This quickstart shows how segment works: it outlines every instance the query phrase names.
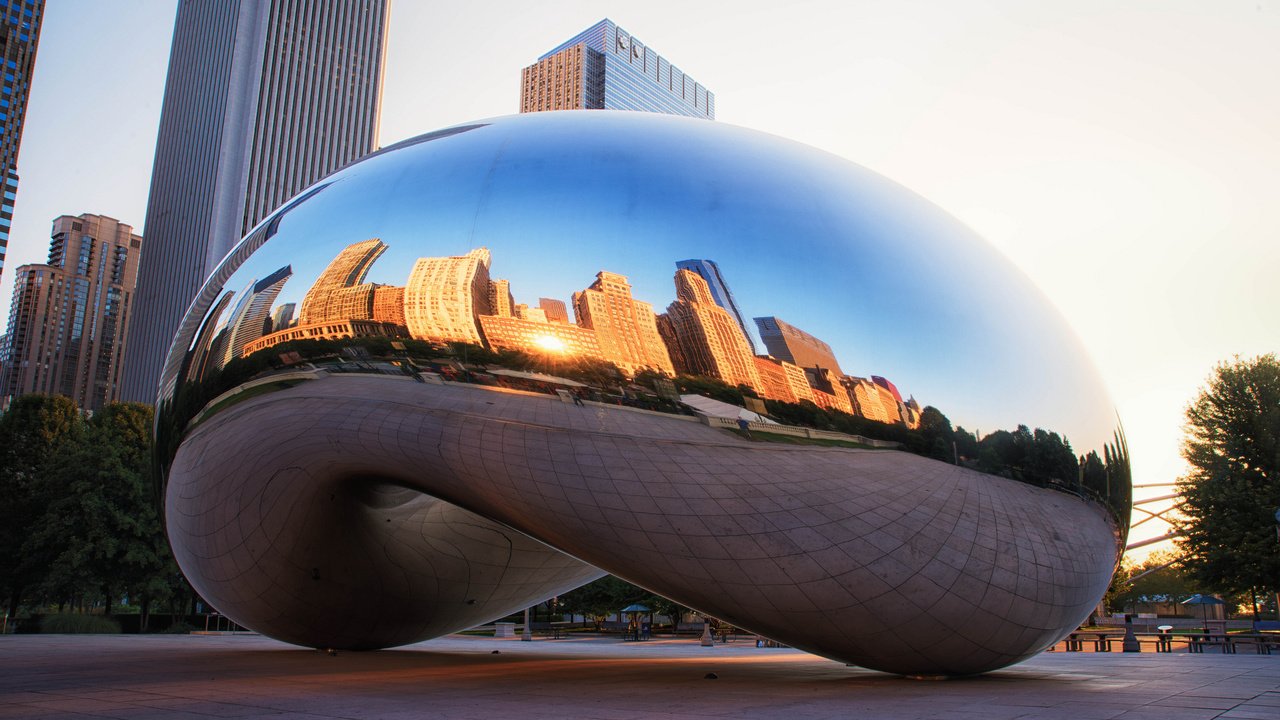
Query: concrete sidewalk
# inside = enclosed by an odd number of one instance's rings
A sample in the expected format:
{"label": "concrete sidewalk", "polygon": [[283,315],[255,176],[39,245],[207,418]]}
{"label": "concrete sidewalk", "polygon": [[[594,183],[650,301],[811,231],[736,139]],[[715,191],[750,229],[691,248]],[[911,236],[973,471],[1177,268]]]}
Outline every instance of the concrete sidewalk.
{"label": "concrete sidewalk", "polygon": [[628,643],[602,638],[533,641],[452,636],[396,650],[330,655],[284,645],[259,636],[0,636],[0,718],[605,718],[613,720],[652,718],[977,718],[1149,718],[1157,720],[1216,718],[1280,718],[1280,656],[1048,652],[1014,667],[973,679],[919,681],[853,668],[789,649],[759,649],[747,641],[706,648],[686,639]]}

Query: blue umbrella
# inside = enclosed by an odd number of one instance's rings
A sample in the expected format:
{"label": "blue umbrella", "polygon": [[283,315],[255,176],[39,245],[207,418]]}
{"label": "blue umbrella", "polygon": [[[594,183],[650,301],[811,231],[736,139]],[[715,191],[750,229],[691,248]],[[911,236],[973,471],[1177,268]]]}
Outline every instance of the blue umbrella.
{"label": "blue umbrella", "polygon": [[1212,605],[1226,605],[1225,601],[1211,595],[1196,594],[1181,603],[1185,605],[1202,605],[1202,621],[1207,623],[1207,611],[1205,606]]}

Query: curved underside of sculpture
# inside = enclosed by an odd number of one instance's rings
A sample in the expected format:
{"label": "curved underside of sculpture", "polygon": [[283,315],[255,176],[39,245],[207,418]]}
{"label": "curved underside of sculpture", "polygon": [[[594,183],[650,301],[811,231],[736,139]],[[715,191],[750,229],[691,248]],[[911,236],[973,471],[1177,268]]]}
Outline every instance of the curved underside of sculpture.
{"label": "curved underside of sculpture", "polygon": [[167,495],[168,529],[180,563],[202,596],[242,624],[283,640],[316,647],[375,648],[415,642],[490,620],[585,583],[607,571],[700,611],[793,646],[851,664],[903,674],[972,674],[1004,666],[1043,650],[1084,619],[1109,582],[1117,530],[1097,503],[898,451],[754,443],[687,418],[469,385],[416,383],[402,378],[316,374],[315,380],[247,399],[203,420],[190,431],[171,467]]}

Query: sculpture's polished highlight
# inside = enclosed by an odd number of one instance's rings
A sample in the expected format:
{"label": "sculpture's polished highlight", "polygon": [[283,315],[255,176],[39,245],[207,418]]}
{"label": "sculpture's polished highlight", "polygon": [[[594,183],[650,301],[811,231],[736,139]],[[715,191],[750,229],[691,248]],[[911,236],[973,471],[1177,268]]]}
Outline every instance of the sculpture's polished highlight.
{"label": "sculpture's polished highlight", "polygon": [[740,128],[648,114],[578,112],[501,118],[420,136],[354,164],[311,188],[254,230],[217,270],[189,312],[167,362],[157,418],[169,534],[181,567],[203,598],[240,623],[288,642],[321,647],[377,648],[422,640],[500,617],[609,572],[749,630],[841,661],[906,674],[967,674],[998,668],[1040,651],[1080,623],[1101,597],[1124,545],[1130,488],[1124,439],[1100,381],[1057,314],[1005,259],[929,203],[866,170],[818,151]]}

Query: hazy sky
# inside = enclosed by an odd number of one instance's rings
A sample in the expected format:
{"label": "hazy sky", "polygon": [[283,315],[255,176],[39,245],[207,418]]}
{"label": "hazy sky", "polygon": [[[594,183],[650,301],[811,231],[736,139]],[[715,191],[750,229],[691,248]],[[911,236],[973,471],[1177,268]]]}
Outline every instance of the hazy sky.
{"label": "hazy sky", "polygon": [[[1107,380],[1127,432],[1137,484],[1172,481],[1183,469],[1178,453],[1184,407],[1219,360],[1280,350],[1280,200],[1280,99],[1274,74],[1280,66],[1280,0],[1000,2],[756,2],[518,2],[454,3],[396,0],[392,13],[382,116],[382,144],[455,123],[516,111],[520,69],[547,50],[606,15],[717,94],[717,120],[771,132],[822,148],[886,175],[931,199],[999,247],[1039,285],[1073,324]],[[0,293],[0,317],[7,318],[14,269],[47,255],[49,222],[59,214],[97,213],[118,218],[141,232],[175,5],[174,0],[48,0],[19,165],[22,178]],[[1139,538],[1164,531],[1148,523],[1133,533]]]}

